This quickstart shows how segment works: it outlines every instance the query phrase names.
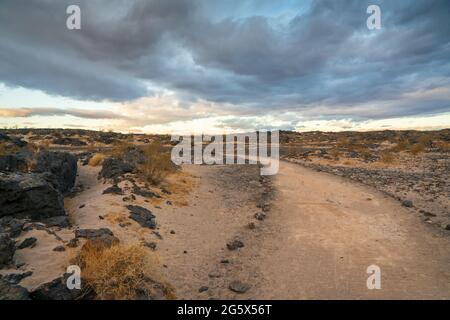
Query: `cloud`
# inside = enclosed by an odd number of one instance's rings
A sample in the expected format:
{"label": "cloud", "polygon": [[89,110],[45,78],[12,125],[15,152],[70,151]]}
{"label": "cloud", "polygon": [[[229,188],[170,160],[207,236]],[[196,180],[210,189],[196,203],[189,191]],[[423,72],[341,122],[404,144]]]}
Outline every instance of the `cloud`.
{"label": "cloud", "polygon": [[67,115],[87,119],[129,119],[129,117],[116,113],[108,111],[98,110],[70,109],[46,108],[0,108],[0,117],[5,118],[25,117],[40,116],[62,116]]}
{"label": "cloud", "polygon": [[[370,0],[342,2],[331,0],[301,2],[293,1],[229,1],[219,4],[203,1],[172,0],[158,1],[73,1],[63,0],[56,3],[40,0],[31,2],[3,0],[0,15],[0,81],[8,85],[42,90],[50,94],[85,100],[120,102],[125,118],[117,117],[134,125],[161,124],[173,121],[232,115],[236,124],[247,126],[239,117],[281,116],[286,113],[297,114],[297,118],[338,118],[377,119],[400,116],[433,114],[450,110],[450,98],[446,93],[450,87],[450,26],[448,19],[450,3],[446,0],[394,1]],[[79,4],[82,11],[82,30],[70,31],[65,28],[65,8],[70,4]],[[382,12],[382,30],[372,32],[366,28],[366,9],[369,4],[379,4]],[[90,115],[73,111],[72,115],[86,117]],[[223,125],[235,126],[229,122]]]}

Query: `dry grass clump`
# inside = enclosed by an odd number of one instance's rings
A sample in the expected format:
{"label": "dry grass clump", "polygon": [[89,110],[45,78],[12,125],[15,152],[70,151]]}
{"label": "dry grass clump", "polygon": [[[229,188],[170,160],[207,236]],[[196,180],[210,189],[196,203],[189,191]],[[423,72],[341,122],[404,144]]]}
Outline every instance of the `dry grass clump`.
{"label": "dry grass clump", "polygon": [[401,152],[406,150],[407,148],[407,143],[404,141],[400,141],[389,151],[396,152]]}
{"label": "dry grass clump", "polygon": [[337,159],[341,156],[341,152],[337,149],[333,149],[330,151],[330,155],[334,158]]}
{"label": "dry grass clump", "polygon": [[436,144],[436,146],[440,151],[449,152],[450,150],[450,143],[445,141],[436,141],[435,146]]}
{"label": "dry grass clump", "polygon": [[94,167],[99,165],[102,164],[106,156],[100,153],[97,153],[89,159],[88,164],[89,166],[93,166]]}
{"label": "dry grass clump", "polygon": [[38,142],[37,146],[39,150],[48,150],[50,146],[50,141],[48,140],[42,140]]}
{"label": "dry grass clump", "polygon": [[108,155],[114,158],[120,158],[125,154],[127,150],[134,147],[133,143],[129,141],[115,141],[113,142],[113,146],[110,151],[109,149]]}
{"label": "dry grass clump", "polygon": [[160,143],[155,141],[150,144],[143,149],[145,156],[145,161],[139,168],[140,173],[151,183],[155,185],[159,185],[164,179],[168,174],[175,171],[175,167],[171,160],[171,156],[169,151],[164,149]]}
{"label": "dry grass clump", "polygon": [[380,162],[388,164],[392,164],[394,161],[394,157],[392,153],[388,150],[384,150],[380,152]]}
{"label": "dry grass clump", "polygon": [[425,151],[425,145],[422,141],[411,146],[409,150],[413,155],[417,155]]}
{"label": "dry grass clump", "polygon": [[150,252],[141,246],[137,245],[124,245],[118,244],[108,247],[98,245],[94,242],[88,240],[79,254],[75,259],[74,263],[78,265],[81,269],[82,280],[84,284],[84,290],[88,291],[92,290],[95,294],[97,299],[104,300],[118,300],[148,298],[173,298],[173,292],[167,286],[153,280],[156,272],[157,260]]}

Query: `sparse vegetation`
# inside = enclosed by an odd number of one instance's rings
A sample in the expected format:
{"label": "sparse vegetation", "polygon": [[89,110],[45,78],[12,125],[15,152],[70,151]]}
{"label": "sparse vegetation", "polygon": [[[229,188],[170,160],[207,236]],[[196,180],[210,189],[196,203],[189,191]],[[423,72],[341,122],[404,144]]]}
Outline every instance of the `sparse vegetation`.
{"label": "sparse vegetation", "polygon": [[163,146],[158,142],[153,142],[144,148],[145,161],[139,168],[139,170],[150,183],[157,185],[161,183],[166,176],[170,173],[174,171],[174,166],[171,161],[170,154],[168,150],[164,150]]}
{"label": "sparse vegetation", "polygon": [[89,240],[83,247],[81,251],[74,261],[83,271],[82,275],[83,281],[87,286],[84,290],[90,290],[94,291],[97,299],[104,300],[114,300],[135,299],[141,297],[148,298],[163,295],[167,298],[173,298],[173,293],[167,286],[155,281],[156,273],[157,260],[150,252],[140,245],[125,245],[117,244],[110,247],[101,246]]}
{"label": "sparse vegetation", "polygon": [[392,153],[388,150],[384,150],[380,152],[380,162],[387,164],[392,164],[394,161],[394,157]]}
{"label": "sparse vegetation", "polygon": [[127,150],[134,147],[134,146],[131,142],[127,141],[116,141],[113,143],[113,147],[107,152],[109,157],[110,156],[116,158],[120,158]]}
{"label": "sparse vegetation", "polygon": [[89,159],[88,164],[89,166],[93,166],[94,167],[100,165],[103,161],[105,157],[105,155],[100,153],[97,153]]}
{"label": "sparse vegetation", "polygon": [[330,155],[334,158],[337,159],[339,158],[341,154],[339,150],[335,149],[333,149],[330,151]]}
{"label": "sparse vegetation", "polygon": [[410,150],[411,154],[415,155],[415,156],[425,151],[425,144],[422,142],[418,142],[410,147],[409,152]]}

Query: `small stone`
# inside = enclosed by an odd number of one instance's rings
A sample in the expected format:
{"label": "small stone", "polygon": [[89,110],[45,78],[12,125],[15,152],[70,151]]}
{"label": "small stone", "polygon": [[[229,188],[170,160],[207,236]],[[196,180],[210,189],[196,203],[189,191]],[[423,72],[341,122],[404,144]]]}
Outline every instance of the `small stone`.
{"label": "small stone", "polygon": [[232,281],[229,285],[229,289],[234,292],[239,293],[243,293],[247,292],[250,288],[250,285],[249,285],[238,280],[234,280],[236,281]]}
{"label": "small stone", "polygon": [[101,220],[104,220],[104,217],[100,215],[97,217]]}
{"label": "small stone", "polygon": [[434,214],[430,212],[424,211],[423,214],[428,217],[436,217],[436,214]]}
{"label": "small stone", "polygon": [[203,287],[200,287],[198,291],[199,293],[207,291],[209,288],[210,287],[205,286],[201,286]]}
{"label": "small stone", "polygon": [[220,278],[221,276],[221,274],[219,272],[215,271],[210,273],[207,275],[211,278]]}
{"label": "small stone", "polygon": [[236,249],[244,247],[244,243],[241,241],[237,239],[236,239],[228,243],[227,244],[227,248],[230,250],[236,250]]}
{"label": "small stone", "polygon": [[58,252],[60,252],[65,251],[65,247],[62,245],[60,245],[56,247],[53,249],[53,251]]}
{"label": "small stone", "polygon": [[22,249],[30,247],[33,248],[35,245],[37,241],[37,239],[33,237],[29,237],[31,238],[26,238],[18,247],[18,249]]}
{"label": "small stone", "polygon": [[152,232],[158,239],[162,240],[163,238],[159,232],[157,231],[152,231]]}
{"label": "small stone", "polygon": [[448,224],[445,226],[445,230],[450,230],[450,224]]}
{"label": "small stone", "polygon": [[74,248],[78,246],[78,242],[79,242],[78,238],[74,238],[72,239],[68,242],[67,246],[71,248]]}
{"label": "small stone", "polygon": [[410,208],[413,207],[413,202],[410,200],[403,200],[402,202],[402,206]]}
{"label": "small stone", "polygon": [[110,194],[119,195],[123,195],[123,192],[121,188],[116,185],[112,185],[114,186],[108,187],[108,188],[104,190],[102,194]]}
{"label": "small stone", "polygon": [[79,206],[79,210],[80,209],[85,207],[85,204],[83,204]]}
{"label": "small stone", "polygon": [[185,254],[187,254],[187,251],[185,250],[182,252]]}
{"label": "small stone", "polygon": [[175,234],[175,231],[173,230],[170,231],[171,234]]}
{"label": "small stone", "polygon": [[254,222],[250,222],[248,225],[248,228],[252,230],[255,229],[256,226]]}
{"label": "small stone", "polygon": [[156,250],[157,246],[158,245],[154,242],[145,242],[144,245],[145,246],[153,250]]}
{"label": "small stone", "polygon": [[255,218],[260,221],[264,220],[266,218],[266,214],[263,212],[259,212],[255,214]]}
{"label": "small stone", "polygon": [[166,203],[168,205],[172,205],[172,202],[169,200],[167,200]]}
{"label": "small stone", "polygon": [[228,264],[229,262],[229,260],[227,259],[221,259],[220,262],[224,264]]}

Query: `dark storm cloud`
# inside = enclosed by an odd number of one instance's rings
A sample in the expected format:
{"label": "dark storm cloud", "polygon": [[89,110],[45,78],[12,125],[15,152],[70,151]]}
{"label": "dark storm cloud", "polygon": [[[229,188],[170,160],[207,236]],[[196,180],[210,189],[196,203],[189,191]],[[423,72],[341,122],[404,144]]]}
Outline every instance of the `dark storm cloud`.
{"label": "dark storm cloud", "polygon": [[[303,3],[278,1],[278,5],[293,13],[291,18],[278,17],[263,13],[273,7],[273,2],[231,1],[221,5],[206,1],[165,0],[161,1],[44,1],[0,1],[0,80],[8,85],[40,89],[50,93],[82,99],[99,100],[126,101],[150,95],[147,85],[173,90],[185,102],[201,99],[240,105],[256,114],[276,110],[304,111],[311,114],[317,105],[328,106],[327,114],[381,117],[449,111],[448,96],[435,98],[426,101],[413,99],[414,105],[392,104],[376,112],[358,106],[374,101],[394,101],[408,92],[450,87],[450,58],[450,2],[445,0],[399,1],[312,1],[306,10]],[[82,11],[82,31],[70,31],[65,28],[65,8],[70,4],[80,4]],[[382,11],[382,30],[372,32],[366,28],[366,9],[369,4],[379,4]],[[233,6],[241,8],[239,14],[233,12]]]}
{"label": "dark storm cloud", "polygon": [[127,117],[113,112],[102,110],[95,110],[77,109],[43,108],[0,108],[0,117],[7,118],[25,117],[40,116],[61,116],[68,115],[80,118],[89,119],[130,119]]}

